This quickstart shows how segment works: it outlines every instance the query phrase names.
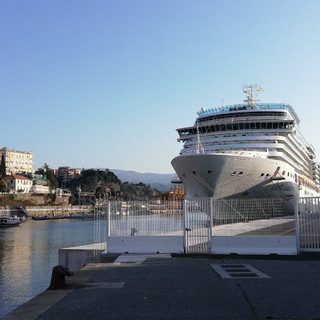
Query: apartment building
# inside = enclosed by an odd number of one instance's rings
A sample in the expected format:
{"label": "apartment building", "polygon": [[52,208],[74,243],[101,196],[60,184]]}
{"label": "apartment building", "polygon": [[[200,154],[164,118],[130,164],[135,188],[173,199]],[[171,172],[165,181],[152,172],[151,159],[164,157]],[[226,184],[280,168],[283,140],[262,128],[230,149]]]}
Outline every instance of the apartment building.
{"label": "apartment building", "polygon": [[59,167],[56,173],[57,178],[61,181],[62,187],[65,187],[66,183],[71,181],[71,180],[80,176],[82,170],[77,168],[71,168],[68,166],[64,166],[66,167]]}
{"label": "apartment building", "polygon": [[24,151],[20,151],[4,147],[4,148],[0,149],[0,161],[2,157],[3,154],[4,156],[6,168],[6,175],[13,175],[17,173],[34,173],[35,171],[33,168],[33,154],[32,152]]}

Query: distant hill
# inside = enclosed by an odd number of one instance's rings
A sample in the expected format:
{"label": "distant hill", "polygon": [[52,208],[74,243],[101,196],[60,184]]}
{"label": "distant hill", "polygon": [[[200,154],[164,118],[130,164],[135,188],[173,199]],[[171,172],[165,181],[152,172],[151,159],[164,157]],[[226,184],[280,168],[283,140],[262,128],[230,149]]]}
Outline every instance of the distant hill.
{"label": "distant hill", "polygon": [[116,169],[108,169],[111,171],[123,182],[135,183],[139,183],[141,182],[145,184],[149,184],[152,188],[156,188],[160,191],[167,191],[173,186],[171,182],[171,180],[174,175],[173,173],[171,174],[144,173],[142,173],[133,171],[129,171]]}

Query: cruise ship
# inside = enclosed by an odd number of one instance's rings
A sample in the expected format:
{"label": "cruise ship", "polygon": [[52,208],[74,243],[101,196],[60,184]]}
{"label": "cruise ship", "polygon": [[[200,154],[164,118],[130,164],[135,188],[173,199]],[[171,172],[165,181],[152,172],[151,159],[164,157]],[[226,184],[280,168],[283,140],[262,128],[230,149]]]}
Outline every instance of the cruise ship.
{"label": "cruise ship", "polygon": [[183,148],[178,156],[173,159],[171,163],[181,181],[186,188],[187,198],[210,197],[214,199],[255,198],[279,198],[291,203],[295,197],[311,197],[320,196],[319,184],[320,180],[320,166],[316,161],[315,149],[304,139],[299,129],[299,118],[291,105],[279,103],[259,103],[257,96],[263,88],[255,84],[242,87],[246,97],[243,104],[223,106],[199,110],[195,125],[177,129],[179,136],[178,141],[183,142]]}

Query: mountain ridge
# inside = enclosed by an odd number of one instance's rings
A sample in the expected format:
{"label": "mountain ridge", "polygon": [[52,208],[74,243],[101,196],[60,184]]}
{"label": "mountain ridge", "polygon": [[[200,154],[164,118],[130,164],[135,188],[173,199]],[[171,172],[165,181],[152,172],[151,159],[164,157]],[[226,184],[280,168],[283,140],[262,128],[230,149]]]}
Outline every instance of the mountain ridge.
{"label": "mountain ridge", "polygon": [[174,175],[174,173],[170,174],[148,173],[141,173],[141,172],[117,169],[108,169],[112,172],[123,182],[135,183],[139,183],[141,182],[145,184],[149,184],[152,188],[156,188],[160,191],[168,191],[172,186],[171,180]]}

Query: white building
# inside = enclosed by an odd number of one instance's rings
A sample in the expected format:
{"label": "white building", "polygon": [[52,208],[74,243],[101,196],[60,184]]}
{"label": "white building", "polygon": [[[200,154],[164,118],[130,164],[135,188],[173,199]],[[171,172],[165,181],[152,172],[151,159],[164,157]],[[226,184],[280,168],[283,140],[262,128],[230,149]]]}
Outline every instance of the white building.
{"label": "white building", "polygon": [[6,168],[6,174],[9,175],[13,175],[17,173],[34,173],[35,171],[33,168],[33,153],[31,152],[23,151],[19,151],[12,149],[10,149],[5,147],[1,149],[0,150],[0,162],[2,158],[2,153],[4,156]]}
{"label": "white building", "polygon": [[42,185],[36,184],[32,186],[30,190],[30,193],[42,194],[46,194],[50,193],[50,191],[49,186]]}
{"label": "white building", "polygon": [[29,193],[33,184],[32,180],[26,177],[18,175],[9,175],[11,176],[7,176],[3,179],[5,179],[8,185],[8,190],[9,192],[22,193]]}

